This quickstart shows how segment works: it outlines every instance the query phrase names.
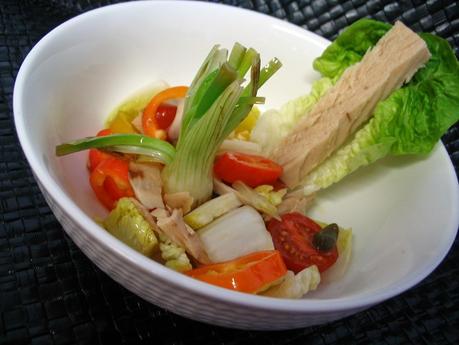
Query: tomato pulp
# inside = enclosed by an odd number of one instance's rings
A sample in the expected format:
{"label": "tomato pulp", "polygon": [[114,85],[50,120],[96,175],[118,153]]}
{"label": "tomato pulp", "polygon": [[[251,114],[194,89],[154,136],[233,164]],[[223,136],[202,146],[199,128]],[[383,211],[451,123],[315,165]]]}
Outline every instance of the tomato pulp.
{"label": "tomato pulp", "polygon": [[271,219],[268,224],[268,230],[272,236],[275,248],[280,251],[287,268],[297,273],[312,265],[316,265],[321,273],[326,270],[336,262],[338,255],[336,245],[330,250],[325,252],[321,251],[314,247],[313,242],[314,235],[320,231],[321,227],[311,219],[299,213],[290,213],[282,216],[280,221],[276,219]]}
{"label": "tomato pulp", "polygon": [[[164,90],[155,95],[150,101],[147,105],[143,112],[142,119],[142,126],[144,134],[157,138],[165,140],[166,136],[164,130],[164,129],[168,127],[162,127],[158,122],[158,108],[165,104],[166,101],[185,97],[189,87],[183,86],[176,86]],[[168,109],[167,122],[173,123],[173,118],[170,121],[170,115],[171,113]],[[167,121],[165,118],[163,122]],[[174,116],[175,118],[175,111]]]}
{"label": "tomato pulp", "polygon": [[163,103],[158,106],[156,113],[156,121],[159,129],[168,129],[172,123],[175,117],[177,111],[177,107],[166,103]]}

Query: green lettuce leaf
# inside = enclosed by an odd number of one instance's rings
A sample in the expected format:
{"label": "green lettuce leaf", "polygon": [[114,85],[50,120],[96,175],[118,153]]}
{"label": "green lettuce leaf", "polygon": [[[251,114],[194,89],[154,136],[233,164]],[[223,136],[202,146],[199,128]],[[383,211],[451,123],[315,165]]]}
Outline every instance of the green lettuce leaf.
{"label": "green lettuce leaf", "polygon": [[360,61],[365,53],[379,41],[379,40],[392,26],[389,24],[369,19],[362,19],[355,22],[339,35],[333,43],[328,46],[321,56],[316,59],[313,64],[313,68],[319,72],[322,76],[330,78],[336,81],[339,78],[346,68]]}
{"label": "green lettuce leaf", "polygon": [[[358,168],[371,163],[388,155],[423,154],[429,153],[449,127],[459,120],[459,64],[448,42],[436,36],[425,33],[420,36],[425,40],[432,55],[426,66],[418,71],[410,82],[400,89],[392,93],[386,100],[379,102],[375,109],[374,116],[365,126],[356,133],[353,139],[310,173],[303,182],[306,193],[327,187],[341,179]],[[345,39],[338,38],[315,63],[314,67],[329,78],[337,78],[351,61],[350,56],[356,60],[358,54],[363,57],[366,45],[382,36],[384,27],[371,20],[362,20],[353,25],[343,33]],[[367,37],[358,35],[354,25],[361,29],[366,27]],[[337,63],[332,63],[334,55]],[[354,44],[351,37],[355,37]]]}
{"label": "green lettuce leaf", "polygon": [[115,207],[102,223],[103,227],[114,236],[137,251],[148,257],[152,257],[157,247],[158,241],[153,230],[149,224],[138,210],[132,201],[128,198],[120,198]]}

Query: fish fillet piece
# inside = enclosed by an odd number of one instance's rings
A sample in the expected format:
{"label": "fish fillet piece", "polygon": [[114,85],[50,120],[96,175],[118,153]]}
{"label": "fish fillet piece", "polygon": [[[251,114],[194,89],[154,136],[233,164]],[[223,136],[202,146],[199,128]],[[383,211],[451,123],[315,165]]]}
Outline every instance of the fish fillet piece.
{"label": "fish fillet piece", "polygon": [[161,170],[160,165],[155,163],[145,164],[136,163],[131,161],[129,164],[129,180],[136,196],[139,201],[148,209],[160,208],[164,208],[164,205],[162,197],[162,189]]}
{"label": "fish fillet piece", "polygon": [[338,148],[358,129],[370,118],[377,103],[387,97],[411,78],[430,58],[430,53],[424,41],[415,33],[398,21],[379,41],[373,49],[367,52],[360,62],[348,68],[343,74],[334,87],[327,92],[311,110],[309,114],[301,119],[292,132],[282,140],[278,147],[272,153],[271,158],[283,166],[284,170],[282,180],[291,188],[297,186],[306,175]]}

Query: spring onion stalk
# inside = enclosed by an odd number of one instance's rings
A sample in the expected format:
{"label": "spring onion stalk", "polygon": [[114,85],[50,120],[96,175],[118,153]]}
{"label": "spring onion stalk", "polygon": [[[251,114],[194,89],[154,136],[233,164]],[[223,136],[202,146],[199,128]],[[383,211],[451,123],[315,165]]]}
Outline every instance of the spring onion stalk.
{"label": "spring onion stalk", "polygon": [[[267,65],[262,68],[259,72],[259,77],[258,82],[255,89],[252,81],[244,88],[243,97],[249,94],[251,90],[256,90],[263,86],[267,80],[273,76],[280,68],[282,65],[280,61],[276,58],[271,59]],[[248,115],[247,109],[240,107],[236,108],[225,133],[225,136],[228,136],[239,124]],[[251,106],[249,110],[250,112]]]}
{"label": "spring onion stalk", "polygon": [[234,69],[238,69],[245,55],[247,50],[244,46],[237,42],[236,42],[231,52],[228,62]]}
{"label": "spring onion stalk", "polygon": [[[239,124],[251,110],[253,105],[265,101],[257,95],[258,88],[281,66],[277,59],[272,60],[265,68],[260,69],[260,58],[258,53],[252,48],[247,49],[237,42],[228,57],[228,50],[214,46],[200,68],[190,87],[185,100],[184,110],[180,133],[176,148],[176,154],[171,163],[166,166],[162,173],[165,193],[173,193],[187,191],[194,198],[194,208],[206,201],[211,197],[213,185],[212,169],[214,158],[222,142]],[[244,75],[251,69],[249,82],[245,84]]]}
{"label": "spring onion stalk", "polygon": [[244,55],[243,59],[242,60],[237,68],[237,72],[238,72],[240,78],[243,78],[248,71],[253,65],[253,61],[256,59],[260,60],[259,59],[259,55],[256,50],[252,49],[254,48],[249,48]]}
{"label": "spring onion stalk", "polygon": [[56,155],[61,156],[93,148],[103,149],[107,151],[111,151],[149,156],[150,157],[165,164],[169,164],[173,161],[175,154],[175,149],[172,145],[165,141],[138,134],[114,134],[112,135],[97,137],[89,137],[66,143],[56,146]]}

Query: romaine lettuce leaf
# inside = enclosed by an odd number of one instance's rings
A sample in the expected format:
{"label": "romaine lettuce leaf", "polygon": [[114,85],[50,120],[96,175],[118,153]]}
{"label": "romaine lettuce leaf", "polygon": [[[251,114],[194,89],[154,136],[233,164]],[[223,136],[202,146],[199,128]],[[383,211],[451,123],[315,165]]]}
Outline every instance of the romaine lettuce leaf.
{"label": "romaine lettuce leaf", "polygon": [[146,256],[152,257],[157,247],[158,241],[152,228],[129,198],[120,198],[115,207],[102,223],[103,227],[114,236],[137,251]]}
{"label": "romaine lettuce leaf", "polygon": [[[447,129],[459,119],[459,64],[448,42],[436,36],[427,33],[421,35],[427,44],[432,55],[426,66],[418,71],[410,82],[400,89],[394,92],[385,100],[378,103],[373,117],[354,137],[349,143],[337,151],[308,175],[303,183],[305,194],[328,186],[338,181],[358,168],[371,163],[387,155],[428,154]],[[347,56],[356,59],[359,53],[362,58],[366,50],[364,42],[371,42],[383,34],[384,29],[370,20],[364,20],[356,23],[343,33],[345,39],[337,39],[314,64],[315,68],[328,77],[335,78],[341,74],[351,60]],[[367,27],[368,40],[357,34],[354,25],[361,29]],[[338,63],[332,65],[333,55]],[[351,37],[355,37],[354,44]]]}
{"label": "romaine lettuce leaf", "polygon": [[160,248],[161,256],[164,261],[165,266],[180,272],[184,272],[192,269],[192,266],[184,248],[176,244],[170,240],[170,238],[163,234],[159,235],[160,242],[159,246]]}
{"label": "romaine lettuce leaf", "polygon": [[313,64],[313,68],[319,72],[322,76],[330,78],[335,81],[339,78],[346,68],[360,61],[365,53],[378,42],[381,37],[391,28],[390,24],[385,23],[369,19],[362,19],[357,21],[343,31],[336,39],[333,43],[328,46],[321,56],[316,59]]}

